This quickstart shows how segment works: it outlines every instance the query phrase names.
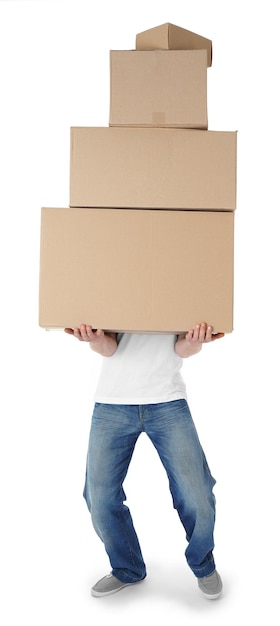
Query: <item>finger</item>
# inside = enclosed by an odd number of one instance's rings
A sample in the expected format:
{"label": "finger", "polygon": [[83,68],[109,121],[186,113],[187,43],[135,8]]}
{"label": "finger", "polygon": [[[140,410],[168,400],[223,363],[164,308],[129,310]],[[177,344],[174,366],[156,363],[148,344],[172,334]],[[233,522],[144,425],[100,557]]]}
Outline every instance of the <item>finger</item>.
{"label": "finger", "polygon": [[105,334],[103,330],[101,329],[96,329],[95,333],[98,338],[100,338]]}
{"label": "finger", "polygon": [[80,329],[79,327],[75,327],[73,331],[74,336],[81,341],[82,339]]}
{"label": "finger", "polygon": [[209,342],[213,340],[212,339],[213,327],[211,326],[207,326],[205,336],[205,342]]}
{"label": "finger", "polygon": [[225,336],[225,333],[221,333],[223,332],[220,333],[212,334],[212,341],[217,340],[215,339],[219,339]]}
{"label": "finger", "polygon": [[64,331],[65,333],[73,335],[74,333],[73,329],[71,328],[65,328]]}
{"label": "finger", "polygon": [[197,342],[199,340],[200,328],[200,324],[198,324],[198,326],[197,324],[193,330],[192,340],[193,342]]}
{"label": "finger", "polygon": [[83,341],[87,341],[89,340],[88,331],[87,329],[91,329],[92,328],[84,324],[83,323],[80,327],[80,334],[81,338]]}
{"label": "finger", "polygon": [[204,322],[200,324],[198,328],[198,340],[201,344],[202,343],[205,341],[206,337],[206,325]]}
{"label": "finger", "polygon": [[87,338],[88,340],[92,340],[96,331],[93,329],[92,329],[91,325],[86,325],[85,330],[85,334],[86,332]]}
{"label": "finger", "polygon": [[86,328],[87,340],[91,342],[95,340],[95,339],[99,339],[104,335],[104,331],[101,329],[94,329],[89,325],[87,325]]}

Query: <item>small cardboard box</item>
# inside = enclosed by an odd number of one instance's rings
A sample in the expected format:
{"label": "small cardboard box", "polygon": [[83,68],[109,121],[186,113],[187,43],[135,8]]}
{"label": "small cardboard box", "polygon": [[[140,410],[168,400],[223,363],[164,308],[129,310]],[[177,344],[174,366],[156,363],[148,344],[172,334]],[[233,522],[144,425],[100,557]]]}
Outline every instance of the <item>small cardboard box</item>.
{"label": "small cardboard box", "polygon": [[162,49],[186,49],[188,50],[207,49],[207,63],[208,67],[212,65],[212,41],[193,32],[170,23],[166,23],[144,31],[136,35],[136,49],[139,50]]}
{"label": "small cardboard box", "polygon": [[214,332],[231,332],[233,327],[233,242],[234,212],[166,211],[123,209],[43,208],[41,214],[40,282],[39,297],[39,323],[41,327],[51,329],[77,326],[84,322],[105,330],[133,332],[164,332],[177,333],[186,331],[197,323],[204,321],[214,326]]}
{"label": "small cardboard box", "polygon": [[71,132],[70,173],[70,207],[107,207],[167,209],[222,210],[236,210],[236,132],[159,128],[84,127],[72,127]]}
{"label": "small cardboard box", "polygon": [[169,127],[207,129],[208,125],[207,112],[207,55],[206,50],[178,50],[128,51],[110,50],[110,109],[109,126],[126,126]]}

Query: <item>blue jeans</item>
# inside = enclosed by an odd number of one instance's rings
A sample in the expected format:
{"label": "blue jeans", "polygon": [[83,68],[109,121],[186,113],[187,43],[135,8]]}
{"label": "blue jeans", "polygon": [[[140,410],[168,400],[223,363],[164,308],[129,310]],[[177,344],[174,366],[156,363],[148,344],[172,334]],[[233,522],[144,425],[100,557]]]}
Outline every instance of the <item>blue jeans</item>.
{"label": "blue jeans", "polygon": [[124,503],[126,499],[123,486],[136,442],[141,433],[145,432],[155,446],[167,474],[174,507],[177,511],[186,533],[187,545],[185,554],[188,565],[198,578],[208,575],[215,569],[213,554],[214,542],[213,538],[215,519],[215,498],[212,491],[215,481],[211,474],[193,422],[187,401],[183,399],[164,403],[144,405],[116,405],[96,403],[94,408],[90,433],[84,494],[95,531],[102,541],[109,558],[113,574],[123,582],[136,582],[146,577],[146,569],[138,539],[129,509]]}

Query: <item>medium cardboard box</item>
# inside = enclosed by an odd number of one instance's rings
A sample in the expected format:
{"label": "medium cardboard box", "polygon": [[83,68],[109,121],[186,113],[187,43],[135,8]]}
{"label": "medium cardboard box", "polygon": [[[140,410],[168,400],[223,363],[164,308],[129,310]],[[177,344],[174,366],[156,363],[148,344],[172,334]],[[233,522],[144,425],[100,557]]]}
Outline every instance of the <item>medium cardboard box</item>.
{"label": "medium cardboard box", "polygon": [[193,32],[170,23],[166,23],[144,31],[136,35],[136,50],[163,49],[185,49],[189,50],[202,49],[207,49],[207,65],[212,66],[212,41]]}
{"label": "medium cardboard box", "polygon": [[40,326],[48,329],[72,327],[88,322],[95,328],[131,332],[183,332],[202,321],[213,324],[215,332],[231,332],[233,327],[233,242],[234,212],[164,211],[124,209],[42,208],[41,227],[39,321]]}
{"label": "medium cardboard box", "polygon": [[109,126],[125,126],[168,127],[207,129],[208,124],[207,113],[207,55],[206,50],[178,50],[128,51],[110,50],[110,109]]}
{"label": "medium cardboard box", "polygon": [[221,210],[236,210],[236,132],[232,132],[184,129],[100,127],[72,127],[71,132],[70,173],[70,207],[107,207],[167,209]]}

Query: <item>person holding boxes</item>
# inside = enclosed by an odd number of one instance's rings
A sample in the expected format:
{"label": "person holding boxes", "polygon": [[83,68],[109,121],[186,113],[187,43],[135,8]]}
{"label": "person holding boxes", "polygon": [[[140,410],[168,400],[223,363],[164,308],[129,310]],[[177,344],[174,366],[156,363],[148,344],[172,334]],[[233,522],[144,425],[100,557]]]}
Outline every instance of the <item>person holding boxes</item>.
{"label": "person holding boxes", "polygon": [[[213,491],[215,480],[211,473],[188,405],[186,387],[181,372],[183,360],[200,352],[202,346],[221,338],[232,330],[233,254],[233,219],[236,206],[236,132],[208,131],[206,77],[212,62],[212,41],[168,23],[136,35],[136,51],[110,51],[111,91],[109,128],[71,128],[70,205],[66,212],[44,210],[41,281],[47,283],[46,292],[41,288],[41,325],[61,328],[61,310],[64,330],[104,358],[97,386],[88,447],[84,495],[95,531],[103,543],[111,564],[111,572],[99,580],[90,590],[94,597],[107,596],[146,579],[146,566],[123,487],[138,437],[144,432],[155,447],[167,475],[173,503],[186,534],[186,561],[197,580],[199,590],[208,600],[221,597],[223,585],[214,560],[215,497]],[[139,257],[147,274],[139,281],[137,256],[132,256],[141,241]],[[88,289],[94,269],[100,278],[99,289]],[[54,233],[57,241],[65,243],[67,262],[54,245]],[[177,263],[172,272],[166,264],[174,255]],[[182,302],[183,284],[188,284],[187,301]],[[53,315],[45,314],[46,305],[57,307]],[[211,320],[211,326],[205,322],[193,325],[197,318]],[[74,293],[72,287],[81,283],[83,292]],[[172,318],[179,308],[182,316],[179,322]],[[108,332],[100,328],[127,329],[121,332]],[[131,305],[126,319],[125,300]],[[92,323],[79,325],[81,317]],[[162,319],[168,308],[171,318]],[[65,229],[65,218],[69,216],[69,228]],[[213,286],[219,286],[219,293],[213,293]],[[153,294],[145,290],[148,283]]]}

